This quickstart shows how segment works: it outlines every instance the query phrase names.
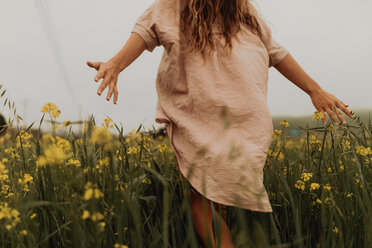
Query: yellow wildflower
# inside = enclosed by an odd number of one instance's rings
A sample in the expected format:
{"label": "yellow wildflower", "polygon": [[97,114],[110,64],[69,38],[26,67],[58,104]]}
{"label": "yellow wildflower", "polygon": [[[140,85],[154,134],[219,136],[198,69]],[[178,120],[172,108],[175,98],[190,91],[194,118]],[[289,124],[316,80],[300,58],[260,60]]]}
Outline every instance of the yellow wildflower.
{"label": "yellow wildflower", "polygon": [[283,127],[288,127],[289,125],[289,124],[286,120],[282,120],[280,123],[280,125],[285,126]]}
{"label": "yellow wildflower", "polygon": [[312,173],[305,173],[307,172],[301,174],[301,178],[304,182],[309,181],[312,176]]}
{"label": "yellow wildflower", "polygon": [[20,235],[25,236],[29,233],[26,232],[28,231],[24,229],[20,231]]}
{"label": "yellow wildflower", "polygon": [[147,184],[151,184],[151,180],[148,178],[146,178],[142,180],[142,182]]}
{"label": "yellow wildflower", "polygon": [[332,172],[332,168],[330,167],[328,167],[327,171],[330,172]]}
{"label": "yellow wildflower", "polygon": [[349,193],[345,196],[348,198],[351,198],[353,194],[354,193]]}
{"label": "yellow wildflower", "polygon": [[325,117],[323,113],[318,111],[315,111],[312,118],[313,120],[322,119]]}
{"label": "yellow wildflower", "polygon": [[167,145],[165,144],[159,144],[157,147],[159,152],[163,152],[166,151],[167,147]]}
{"label": "yellow wildflower", "polygon": [[342,141],[342,145],[344,150],[347,150],[351,148],[350,141],[343,139]]}
{"label": "yellow wildflower", "polygon": [[336,234],[339,232],[337,227],[335,226],[334,225],[333,232]]}
{"label": "yellow wildflower", "polygon": [[98,221],[103,219],[105,217],[99,212],[93,212],[91,216],[92,221]]}
{"label": "yellow wildflower", "polygon": [[320,204],[323,202],[319,199],[316,199],[316,201],[319,205]]}
{"label": "yellow wildflower", "polygon": [[138,154],[140,151],[140,146],[130,146],[132,147],[128,147],[127,154]]}
{"label": "yellow wildflower", "polygon": [[274,137],[277,137],[281,134],[282,130],[275,129],[273,133]]}
{"label": "yellow wildflower", "polygon": [[14,148],[7,148],[3,151],[6,153],[10,155],[12,159],[13,158],[19,158],[19,156],[16,152]]}
{"label": "yellow wildflower", "polygon": [[66,163],[66,165],[72,165],[76,167],[80,167],[81,165],[80,161],[76,159],[72,158],[70,158]]}
{"label": "yellow wildflower", "polygon": [[36,213],[33,213],[30,217],[30,219],[34,219],[36,217]]}
{"label": "yellow wildflower", "polygon": [[339,171],[342,172],[344,171],[344,165],[340,165],[339,167]]}
{"label": "yellow wildflower", "polygon": [[22,147],[27,148],[31,147],[31,145],[29,141],[33,136],[31,133],[26,132],[23,130],[22,129],[18,135],[17,134],[16,143],[16,147],[21,147],[21,143],[22,145]]}
{"label": "yellow wildflower", "polygon": [[295,186],[297,189],[301,189],[303,191],[305,188],[305,183],[303,181],[299,180],[298,180],[295,185]]}
{"label": "yellow wildflower", "polygon": [[30,191],[29,190],[29,186],[28,183],[32,182],[33,181],[33,177],[30,174],[26,173],[24,174],[24,179],[19,178],[17,182],[23,186],[22,190],[26,192]]}
{"label": "yellow wildflower", "polygon": [[88,210],[84,210],[82,216],[80,217],[84,220],[90,217],[90,214]]}
{"label": "yellow wildflower", "polygon": [[148,136],[144,136],[144,141],[147,142],[152,143],[153,142],[152,138]]}
{"label": "yellow wildflower", "polygon": [[85,186],[86,189],[84,193],[83,199],[88,201],[89,200],[93,198],[97,198],[96,199],[100,198],[104,196],[102,192],[99,189],[93,188],[93,186],[91,182],[88,182]]}
{"label": "yellow wildflower", "polygon": [[37,166],[41,167],[46,165],[47,163],[47,159],[44,157],[46,156],[40,155],[37,160],[36,163]]}
{"label": "yellow wildflower", "polygon": [[310,191],[312,191],[320,188],[320,185],[317,183],[311,183],[310,187]]}
{"label": "yellow wildflower", "polygon": [[129,132],[129,136],[126,138],[126,142],[128,143],[133,142],[138,142],[142,141],[142,137],[141,133],[137,133],[135,129],[134,128]]}
{"label": "yellow wildflower", "polygon": [[53,117],[55,118],[59,116],[61,112],[55,104],[56,103],[51,103],[49,102],[45,104],[42,108],[41,112],[44,113],[48,113]]}
{"label": "yellow wildflower", "polygon": [[363,156],[367,156],[368,154],[372,154],[372,151],[370,147],[365,147],[361,145],[357,145],[356,148],[356,152],[361,155]]}
{"label": "yellow wildflower", "polygon": [[114,248],[128,248],[128,246],[127,245],[119,244],[120,243],[115,243],[114,246]]}
{"label": "yellow wildflower", "polygon": [[111,118],[105,118],[103,123],[100,125],[104,128],[108,128],[106,129],[110,128],[113,128],[113,124],[109,124],[113,121],[112,120]]}
{"label": "yellow wildflower", "polygon": [[112,138],[112,136],[110,132],[107,129],[94,126],[93,129],[91,140],[92,143],[103,144],[110,142],[111,142]]}
{"label": "yellow wildflower", "polygon": [[104,229],[106,225],[106,223],[105,222],[101,222],[99,223],[98,223],[100,230],[100,231],[104,231]]}
{"label": "yellow wildflower", "polygon": [[63,163],[67,157],[64,150],[60,147],[55,145],[51,145],[44,149],[44,156],[48,163],[57,163],[55,164]]}
{"label": "yellow wildflower", "polygon": [[327,191],[330,191],[331,190],[331,186],[328,184],[327,184],[323,186],[323,189]]}

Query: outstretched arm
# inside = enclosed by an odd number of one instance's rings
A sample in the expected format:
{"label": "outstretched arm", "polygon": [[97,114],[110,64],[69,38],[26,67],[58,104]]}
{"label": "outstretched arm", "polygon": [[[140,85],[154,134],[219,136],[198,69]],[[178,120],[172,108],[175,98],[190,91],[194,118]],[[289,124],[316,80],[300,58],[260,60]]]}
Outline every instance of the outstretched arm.
{"label": "outstretched arm", "polygon": [[114,93],[114,104],[116,104],[118,96],[117,82],[119,73],[132,63],[133,61],[139,57],[146,48],[146,44],[142,37],[136,33],[132,32],[129,38],[123,47],[116,55],[106,62],[93,62],[87,61],[87,65],[98,70],[94,80],[97,82],[103,77],[103,81],[97,91],[97,94],[100,95],[109,84],[109,90],[106,99],[108,102]]}
{"label": "outstretched arm", "polygon": [[324,117],[322,120],[325,125],[326,123],[325,112],[338,124],[333,112],[334,110],[340,121],[345,125],[346,122],[341,114],[337,108],[341,109],[345,114],[351,118],[354,118],[346,107],[350,106],[343,103],[343,102],[333,95],[325,91],[305,72],[291,55],[289,54],[274,66],[280,73],[293,83],[300,88],[310,96],[313,103],[315,107],[319,112],[323,113]]}

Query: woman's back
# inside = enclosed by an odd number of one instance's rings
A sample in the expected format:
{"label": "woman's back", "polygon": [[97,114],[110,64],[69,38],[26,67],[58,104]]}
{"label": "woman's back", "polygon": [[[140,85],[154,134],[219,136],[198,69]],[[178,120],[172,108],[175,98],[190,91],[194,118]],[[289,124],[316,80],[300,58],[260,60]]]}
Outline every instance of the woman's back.
{"label": "woman's back", "polygon": [[[267,103],[267,91],[268,67],[277,63],[287,55],[288,51],[273,40],[267,25],[263,25],[263,41],[247,27],[243,26],[237,34],[238,41],[233,38],[231,54],[226,53],[224,39],[218,25],[221,20],[217,18],[212,30],[216,44],[215,52],[207,55],[204,65],[201,53],[184,53],[185,47],[180,30],[180,17],[183,1],[157,0],[137,19],[132,31],[143,37],[149,52],[161,44],[165,49],[159,68],[156,83],[158,98],[155,121],[159,123],[165,123],[177,160],[181,172],[186,178],[192,166],[194,171],[188,180],[192,186],[210,200],[220,203],[260,211],[272,211],[262,181],[262,170],[265,163],[267,151],[272,139],[272,122]],[[203,156],[196,156],[199,150],[207,149]],[[203,192],[203,176],[207,191]],[[236,203],[237,198],[241,203]]]}

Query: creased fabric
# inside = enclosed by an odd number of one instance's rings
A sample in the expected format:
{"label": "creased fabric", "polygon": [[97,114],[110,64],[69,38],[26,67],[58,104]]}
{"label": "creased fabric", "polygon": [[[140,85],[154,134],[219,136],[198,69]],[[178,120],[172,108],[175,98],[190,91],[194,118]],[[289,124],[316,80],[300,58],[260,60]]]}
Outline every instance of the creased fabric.
{"label": "creased fabric", "polygon": [[180,14],[185,4],[185,0],[156,0],[143,12],[134,25],[132,31],[139,34],[146,43],[146,49],[151,52],[158,46],[163,46],[164,50],[158,70],[156,85],[158,98],[155,121],[164,124],[173,148],[181,175],[187,179],[193,187],[207,198],[217,203],[263,212],[271,212],[272,210],[263,182],[263,169],[267,156],[267,152],[272,140],[273,126],[267,102],[268,69],[281,61],[289,53],[285,48],[272,39],[271,31],[261,18],[259,22],[263,29],[263,41],[244,26],[237,34],[239,41],[233,38],[233,47],[231,55],[224,52],[224,39],[218,29],[219,17],[213,27],[214,38],[216,42],[216,49],[207,59],[204,66],[201,53],[180,53],[184,49],[180,37]]}

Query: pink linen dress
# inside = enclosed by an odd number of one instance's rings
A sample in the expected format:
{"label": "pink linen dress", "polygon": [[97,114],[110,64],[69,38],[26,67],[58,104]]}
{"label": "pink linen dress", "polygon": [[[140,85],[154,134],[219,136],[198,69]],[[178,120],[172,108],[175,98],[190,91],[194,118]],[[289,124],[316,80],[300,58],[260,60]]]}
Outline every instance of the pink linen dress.
{"label": "pink linen dress", "polygon": [[186,0],[156,0],[142,13],[131,30],[140,35],[146,43],[146,50],[152,52],[154,48],[161,45],[164,49],[156,80],[156,86],[158,98],[155,122],[164,124],[177,160],[179,170],[183,178],[186,178],[193,187],[208,199],[217,203],[262,212],[273,212],[263,182],[263,169],[267,156],[267,152],[272,140],[273,125],[267,103],[268,68],[278,63],[288,54],[287,50],[272,39],[270,29],[261,17],[255,12],[263,32],[263,42],[244,25],[237,35],[240,42],[234,38],[232,52],[229,56],[223,51],[224,39],[217,27],[221,19],[217,18],[212,30],[216,41],[216,49],[213,54],[207,56],[205,66],[200,53],[180,53],[184,49],[180,37],[180,14],[185,5]]}

